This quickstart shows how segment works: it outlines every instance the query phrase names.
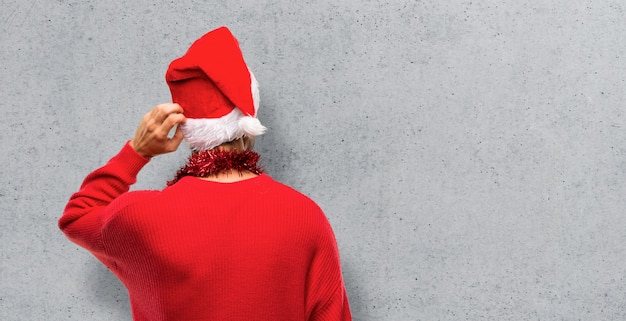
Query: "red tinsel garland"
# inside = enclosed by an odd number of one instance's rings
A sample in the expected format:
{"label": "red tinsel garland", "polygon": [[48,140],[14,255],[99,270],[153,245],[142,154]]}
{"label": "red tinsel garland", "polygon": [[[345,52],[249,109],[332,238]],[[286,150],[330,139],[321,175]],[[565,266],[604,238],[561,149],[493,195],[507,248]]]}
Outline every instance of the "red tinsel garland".
{"label": "red tinsel garland", "polygon": [[226,171],[249,171],[257,175],[263,173],[263,169],[258,166],[257,164],[260,157],[258,153],[249,150],[241,151],[234,150],[230,151],[218,150],[205,150],[191,155],[184,166],[180,169],[172,180],[167,183],[167,187],[172,185],[185,176],[206,177]]}

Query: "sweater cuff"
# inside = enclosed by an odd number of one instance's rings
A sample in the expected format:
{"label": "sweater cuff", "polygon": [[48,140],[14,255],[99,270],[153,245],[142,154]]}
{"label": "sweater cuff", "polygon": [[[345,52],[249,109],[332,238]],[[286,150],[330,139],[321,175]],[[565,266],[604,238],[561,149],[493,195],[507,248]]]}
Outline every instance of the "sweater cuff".
{"label": "sweater cuff", "polygon": [[125,164],[129,174],[133,177],[136,177],[141,169],[151,160],[144,157],[135,151],[130,145],[128,140],[121,150],[112,160],[123,162]]}

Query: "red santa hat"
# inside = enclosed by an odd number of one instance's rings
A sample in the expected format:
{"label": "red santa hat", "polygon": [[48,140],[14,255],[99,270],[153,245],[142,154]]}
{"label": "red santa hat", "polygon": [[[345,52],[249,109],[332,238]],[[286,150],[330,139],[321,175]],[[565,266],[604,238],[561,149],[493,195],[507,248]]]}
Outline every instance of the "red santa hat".
{"label": "red santa hat", "polygon": [[257,136],[263,134],[266,129],[256,117],[259,106],[259,95],[258,84],[253,74],[247,67],[237,40],[225,26],[209,32],[194,42],[183,56],[171,62],[166,74],[166,80],[171,92],[173,102],[182,106],[187,121],[181,127],[185,140],[193,150],[199,151],[213,148],[223,143],[232,141],[245,136]]}

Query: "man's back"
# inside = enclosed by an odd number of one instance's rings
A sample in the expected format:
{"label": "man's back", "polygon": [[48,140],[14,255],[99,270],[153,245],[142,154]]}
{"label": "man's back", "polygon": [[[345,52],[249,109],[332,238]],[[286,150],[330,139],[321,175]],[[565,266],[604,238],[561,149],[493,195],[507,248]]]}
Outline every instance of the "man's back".
{"label": "man's back", "polygon": [[[162,191],[139,191],[123,193],[98,213],[100,225],[92,238],[102,244],[91,244],[92,252],[116,274],[128,288],[134,320],[302,320],[315,319],[316,314],[340,315],[349,312],[339,264],[338,254],[332,229],[320,208],[306,196],[262,174],[256,177],[233,183],[219,183],[188,176]],[[99,198],[95,195],[116,181],[106,178],[89,183],[95,193],[74,197],[73,202],[82,198]],[[115,168],[115,159],[97,171],[106,172],[109,178],[114,172],[106,166]],[[71,223],[63,229],[69,235],[73,235]]]}

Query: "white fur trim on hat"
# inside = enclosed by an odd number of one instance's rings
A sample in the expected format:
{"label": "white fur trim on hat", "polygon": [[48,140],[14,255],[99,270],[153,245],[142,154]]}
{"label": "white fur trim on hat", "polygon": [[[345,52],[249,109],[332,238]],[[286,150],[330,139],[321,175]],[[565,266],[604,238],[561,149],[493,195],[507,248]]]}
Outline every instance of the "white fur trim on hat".
{"label": "white fur trim on hat", "polygon": [[185,140],[192,150],[199,151],[211,149],[220,145],[240,138],[244,136],[257,136],[261,135],[266,131],[266,127],[263,126],[258,119],[250,116],[244,116],[239,109],[235,108],[228,114],[219,118],[210,118],[194,119],[188,118],[185,123],[181,127]]}

